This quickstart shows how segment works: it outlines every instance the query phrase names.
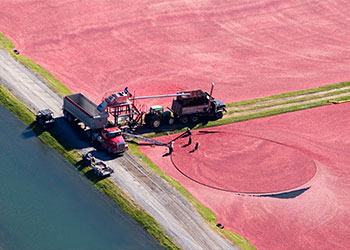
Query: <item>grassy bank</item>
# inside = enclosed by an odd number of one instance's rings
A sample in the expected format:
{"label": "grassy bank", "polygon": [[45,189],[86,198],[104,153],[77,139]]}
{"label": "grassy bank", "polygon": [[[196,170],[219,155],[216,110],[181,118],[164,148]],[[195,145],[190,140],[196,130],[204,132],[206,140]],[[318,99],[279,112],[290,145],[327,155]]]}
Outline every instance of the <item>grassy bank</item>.
{"label": "grassy bank", "polygon": [[20,55],[21,54],[18,55],[13,52],[14,46],[14,44],[9,40],[1,33],[0,34],[0,47],[1,47],[10,53],[17,61],[21,63],[35,73],[49,85],[54,91],[63,96],[65,95],[72,94],[70,90],[51,74],[39,65],[27,58]]}
{"label": "grassy bank", "polygon": [[330,90],[338,89],[350,86],[350,82],[340,82],[342,83],[338,83],[326,85],[314,88],[296,91],[284,93],[279,94],[270,96],[252,99],[235,102],[227,104],[227,108],[234,107],[243,106],[245,105],[254,104],[262,102],[269,101],[277,100],[282,98],[295,97],[322,92]]}
{"label": "grassy bank", "polygon": [[[165,233],[157,221],[128,197],[117,185],[107,178],[107,179],[97,181],[96,177],[92,172],[90,167],[86,167],[81,164],[81,154],[76,150],[66,150],[66,148],[55,139],[59,137],[59,135],[52,132],[50,133],[43,130],[40,126],[36,126],[35,122],[35,116],[32,111],[31,111],[7,89],[0,84],[0,101],[3,105],[17,116],[22,122],[31,127],[33,131],[37,134],[41,141],[42,141],[60,153],[71,163],[78,169],[94,184],[96,188],[110,197],[119,206],[127,213],[132,216],[135,220],[145,228],[147,232],[159,241],[161,245],[168,249],[179,249]],[[59,141],[63,141],[61,137]]]}

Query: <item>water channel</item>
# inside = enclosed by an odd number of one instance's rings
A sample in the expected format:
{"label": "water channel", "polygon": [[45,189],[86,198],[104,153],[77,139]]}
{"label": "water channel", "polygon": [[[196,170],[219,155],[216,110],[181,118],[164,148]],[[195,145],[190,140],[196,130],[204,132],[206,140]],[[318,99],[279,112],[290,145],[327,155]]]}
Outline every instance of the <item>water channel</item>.
{"label": "water channel", "polygon": [[0,105],[0,223],[0,249],[149,249],[161,249],[160,245],[140,226],[129,216],[118,207],[107,197],[96,190],[90,182],[70,165],[63,157],[43,143],[21,122],[9,111]]}

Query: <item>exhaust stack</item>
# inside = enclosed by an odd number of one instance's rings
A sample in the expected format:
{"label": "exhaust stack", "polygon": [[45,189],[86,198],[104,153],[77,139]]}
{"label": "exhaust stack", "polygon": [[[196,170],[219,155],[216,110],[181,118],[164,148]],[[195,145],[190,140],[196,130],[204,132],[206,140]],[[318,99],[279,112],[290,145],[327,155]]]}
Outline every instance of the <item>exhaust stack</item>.
{"label": "exhaust stack", "polygon": [[211,85],[210,96],[208,106],[208,113],[210,109],[212,95],[214,87],[214,82],[212,82]]}

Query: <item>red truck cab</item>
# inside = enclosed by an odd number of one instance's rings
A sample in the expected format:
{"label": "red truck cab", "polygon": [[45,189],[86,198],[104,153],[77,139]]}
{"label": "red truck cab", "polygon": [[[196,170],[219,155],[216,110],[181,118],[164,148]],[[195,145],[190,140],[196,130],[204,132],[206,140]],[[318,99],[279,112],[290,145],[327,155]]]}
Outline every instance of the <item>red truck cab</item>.
{"label": "red truck cab", "polygon": [[120,129],[116,127],[112,127],[112,128],[103,129],[101,132],[101,136],[98,137],[98,140],[102,145],[109,153],[118,154],[122,154],[128,147],[122,136],[121,131]]}

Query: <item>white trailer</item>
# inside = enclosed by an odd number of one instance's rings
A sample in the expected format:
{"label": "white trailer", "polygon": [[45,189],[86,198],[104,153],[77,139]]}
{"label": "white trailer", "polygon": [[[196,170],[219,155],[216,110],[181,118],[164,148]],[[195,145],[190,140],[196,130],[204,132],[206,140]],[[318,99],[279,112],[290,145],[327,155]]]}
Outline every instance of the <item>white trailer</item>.
{"label": "white trailer", "polygon": [[97,105],[90,100],[82,94],[78,93],[79,94],[75,94],[69,95],[64,97],[63,110],[64,117],[71,122],[76,119],[84,123],[84,125],[94,131],[102,129],[107,125],[108,121],[108,113],[104,112],[97,111]]}

